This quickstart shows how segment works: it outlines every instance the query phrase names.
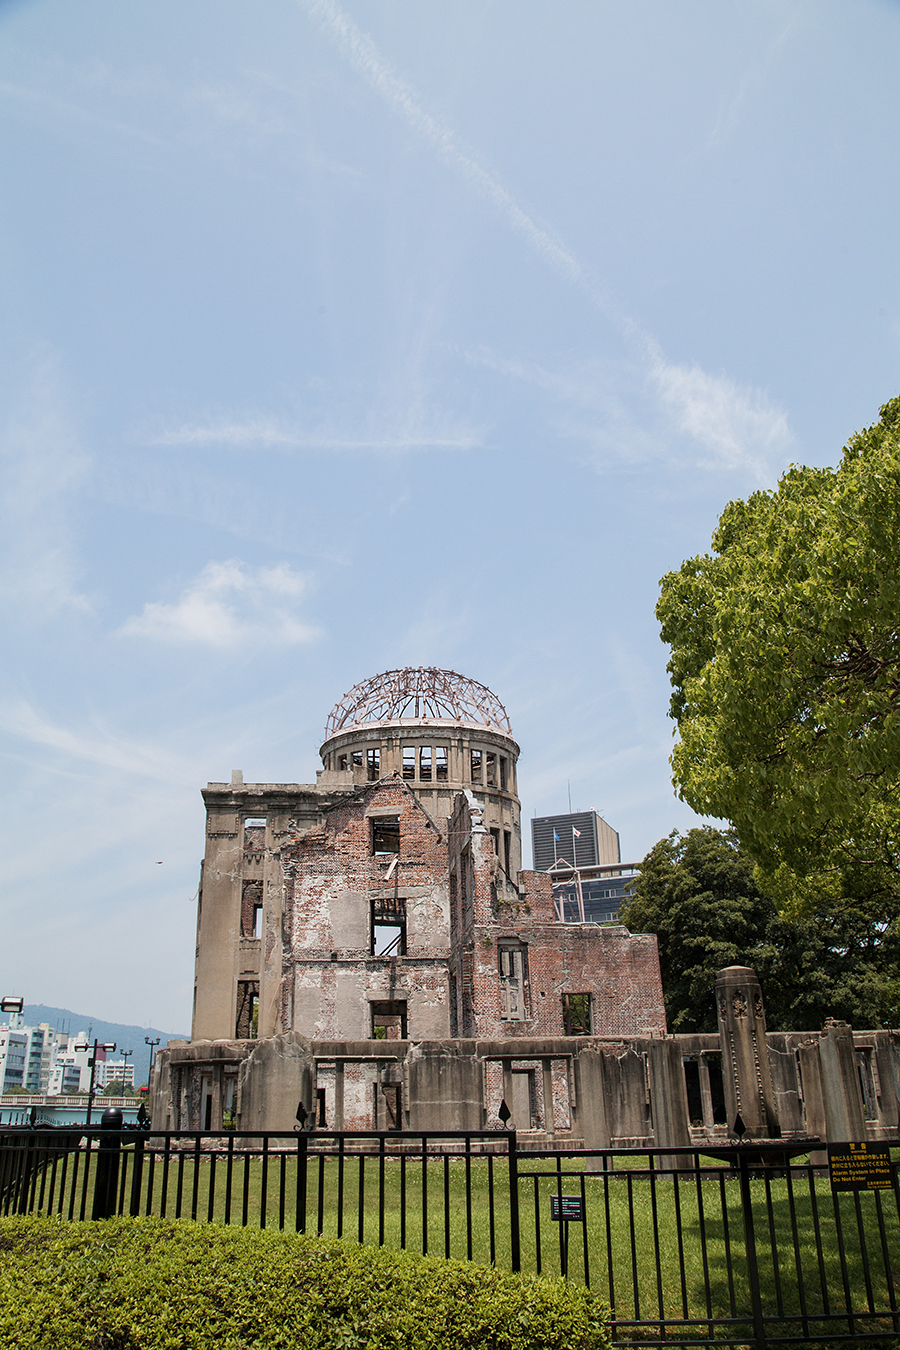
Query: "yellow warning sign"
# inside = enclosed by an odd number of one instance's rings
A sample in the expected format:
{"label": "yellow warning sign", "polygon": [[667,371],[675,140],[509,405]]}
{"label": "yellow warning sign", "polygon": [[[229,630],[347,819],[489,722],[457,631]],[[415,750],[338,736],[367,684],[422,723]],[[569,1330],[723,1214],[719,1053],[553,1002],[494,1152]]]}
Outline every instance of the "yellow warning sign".
{"label": "yellow warning sign", "polygon": [[829,1145],[828,1150],[831,1185],[834,1191],[891,1189],[893,1183],[889,1144],[863,1142]]}

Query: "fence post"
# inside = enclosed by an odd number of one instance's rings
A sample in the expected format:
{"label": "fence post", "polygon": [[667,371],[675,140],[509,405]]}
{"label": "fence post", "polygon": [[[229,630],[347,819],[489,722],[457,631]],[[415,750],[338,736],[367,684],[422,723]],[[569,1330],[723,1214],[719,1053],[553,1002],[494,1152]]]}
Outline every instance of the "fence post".
{"label": "fence post", "polygon": [[19,1174],[19,1184],[20,1188],[18,1197],[17,1212],[23,1215],[29,1212],[29,1198],[31,1194],[31,1186],[32,1172],[36,1165],[34,1157],[35,1141],[34,1133],[30,1132],[27,1138],[27,1144],[21,1155]]}
{"label": "fence post", "polygon": [[296,1208],[295,1227],[297,1232],[306,1233],[307,1187],[308,1136],[301,1129],[297,1133],[297,1168],[296,1191]]}
{"label": "fence post", "polygon": [[108,1133],[100,1139],[97,1157],[92,1215],[93,1220],[109,1218],[114,1214],[116,1209],[123,1116],[119,1108],[109,1108],[103,1112],[100,1129]]}
{"label": "fence post", "polygon": [[511,1235],[511,1267],[513,1272],[519,1272],[521,1267],[519,1216],[518,1173],[516,1132],[514,1128],[508,1132],[509,1200]]}
{"label": "fence post", "polygon": [[142,1184],[142,1177],[144,1157],[144,1135],[141,1131],[135,1138],[134,1146],[133,1165],[130,1206],[130,1216],[135,1217],[139,1215]]}
{"label": "fence post", "polygon": [[760,1292],[758,1262],[752,1208],[752,1198],[747,1154],[739,1146],[737,1152],[738,1165],[748,1283],[750,1289],[754,1331],[754,1344],[757,1350],[766,1350],[766,1342],[762,1302]]}

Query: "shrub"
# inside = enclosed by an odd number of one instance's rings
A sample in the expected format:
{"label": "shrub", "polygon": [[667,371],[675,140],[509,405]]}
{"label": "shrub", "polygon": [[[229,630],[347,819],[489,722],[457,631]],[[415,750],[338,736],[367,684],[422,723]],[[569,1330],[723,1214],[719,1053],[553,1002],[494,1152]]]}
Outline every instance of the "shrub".
{"label": "shrub", "polygon": [[607,1307],[596,1295],[556,1280],[510,1275],[487,1267],[307,1237],[156,1219],[117,1219],[71,1224],[43,1217],[19,1217],[0,1220],[0,1346],[5,1350],[43,1350],[52,1345],[74,1350],[451,1350],[590,1350],[608,1346]]}

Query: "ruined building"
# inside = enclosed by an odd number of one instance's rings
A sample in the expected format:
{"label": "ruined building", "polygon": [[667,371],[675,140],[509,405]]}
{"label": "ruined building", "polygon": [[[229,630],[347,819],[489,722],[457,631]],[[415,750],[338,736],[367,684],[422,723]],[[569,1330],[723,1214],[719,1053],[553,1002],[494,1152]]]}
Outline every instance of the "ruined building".
{"label": "ruined building", "polygon": [[556,1137],[598,1148],[615,1141],[676,1146],[721,1135],[738,1109],[751,1134],[800,1133],[852,1109],[876,1131],[896,1123],[900,1061],[894,1033],[853,1033],[840,1027],[807,1037],[766,1036],[761,992],[752,971],[724,974],[738,985],[720,998],[719,1035],[667,1037],[655,936],[632,934],[617,924],[574,921],[554,900],[554,871],[522,871],[516,744],[504,707],[486,687],[448,671],[408,669],[388,672],[353,688],[329,715],[316,784],[245,784],[240,773],[206,788],[206,848],[199,896],[192,1040],[160,1050],[154,1084],[153,1123],[174,1128],[291,1129],[299,1101],[327,1128],[480,1129],[496,1123],[502,1099],[535,1143]]}

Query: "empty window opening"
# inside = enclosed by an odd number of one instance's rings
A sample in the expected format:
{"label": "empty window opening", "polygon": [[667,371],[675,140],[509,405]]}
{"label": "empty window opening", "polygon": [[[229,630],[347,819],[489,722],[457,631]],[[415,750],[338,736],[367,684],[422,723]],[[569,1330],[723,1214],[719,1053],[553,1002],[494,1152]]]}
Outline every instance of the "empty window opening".
{"label": "empty window opening", "polygon": [[435,750],[436,781],[448,781],[448,747],[444,746],[437,746]]}
{"label": "empty window opening", "polygon": [[320,1129],[325,1129],[327,1125],[326,1116],[326,1090],[323,1086],[316,1089],[316,1126]]}
{"label": "empty window opening", "polygon": [[511,877],[511,832],[506,830],[503,832],[504,856],[504,869],[508,877]]}
{"label": "empty window opening", "polygon": [[247,818],[244,822],[244,847],[253,851],[261,851],[265,845],[266,818]]}
{"label": "empty window opening", "polygon": [[420,750],[419,773],[420,780],[425,781],[431,781],[432,775],[432,751],[431,747],[422,747]]}
{"label": "empty window opening", "polygon": [[700,1084],[700,1071],[697,1057],[685,1057],[683,1063],[689,1120],[692,1127],[702,1127],[704,1123],[703,1116],[702,1098]]}
{"label": "empty window opening", "polygon": [[338,756],[338,766],[339,770],[346,771],[348,767],[348,758],[346,754],[343,754]]}
{"label": "empty window opening", "polygon": [[361,750],[351,751],[351,764],[353,768],[361,768],[363,763],[362,752]]}
{"label": "empty window opening", "polygon": [[498,949],[498,955],[501,1020],[514,1021],[523,1021],[527,1018],[526,997],[527,961],[525,948],[519,944],[501,944]]}
{"label": "empty window opening", "polygon": [[376,748],[371,748],[367,750],[367,778],[369,782],[378,781],[380,774],[380,749]]}
{"label": "empty window opening", "polygon": [[402,776],[404,780],[413,780],[415,777],[415,747],[411,746],[404,746],[402,752]]}
{"label": "empty window opening", "polygon": [[400,848],[400,825],[399,816],[370,817],[371,839],[371,851],[373,855],[399,854]]}
{"label": "empty window opening", "polygon": [[582,992],[580,993],[564,993],[562,998],[564,1034],[568,1036],[586,1036],[591,1035],[591,993]]}
{"label": "empty window opening", "polygon": [[508,786],[508,761],[506,757],[501,756],[499,761],[500,769],[500,785],[501,789],[506,790]]}
{"label": "empty window opening", "polygon": [[237,1001],[235,1039],[256,1039],[258,1034],[258,1015],[259,981],[239,981],[237,988]]}
{"label": "empty window opening", "polygon": [[486,757],[486,784],[490,786],[496,786],[496,755],[492,752],[487,752]]}
{"label": "empty window opening", "polygon": [[244,881],[242,888],[241,907],[241,938],[257,938],[261,936],[263,893],[262,881],[258,880]]}
{"label": "empty window opening", "polygon": [[372,1039],[381,1040],[405,1040],[407,1036],[407,1002],[403,1000],[371,1002]]}
{"label": "empty window opening", "polygon": [[500,831],[496,828],[490,828],[490,834],[492,839],[495,855],[499,861],[500,855]]}
{"label": "empty window opening", "polygon": [[471,781],[480,783],[482,780],[482,753],[480,749],[472,749],[470,753],[471,777]]}
{"label": "empty window opening", "polygon": [[722,1055],[718,1052],[706,1052],[703,1057],[706,1065],[708,1077],[713,1118],[713,1125],[724,1125],[728,1124],[722,1067]]}
{"label": "empty window opening", "polygon": [[372,905],[372,932],[371,951],[373,955],[390,957],[406,955],[406,902],[403,897],[391,896],[373,900]]}

